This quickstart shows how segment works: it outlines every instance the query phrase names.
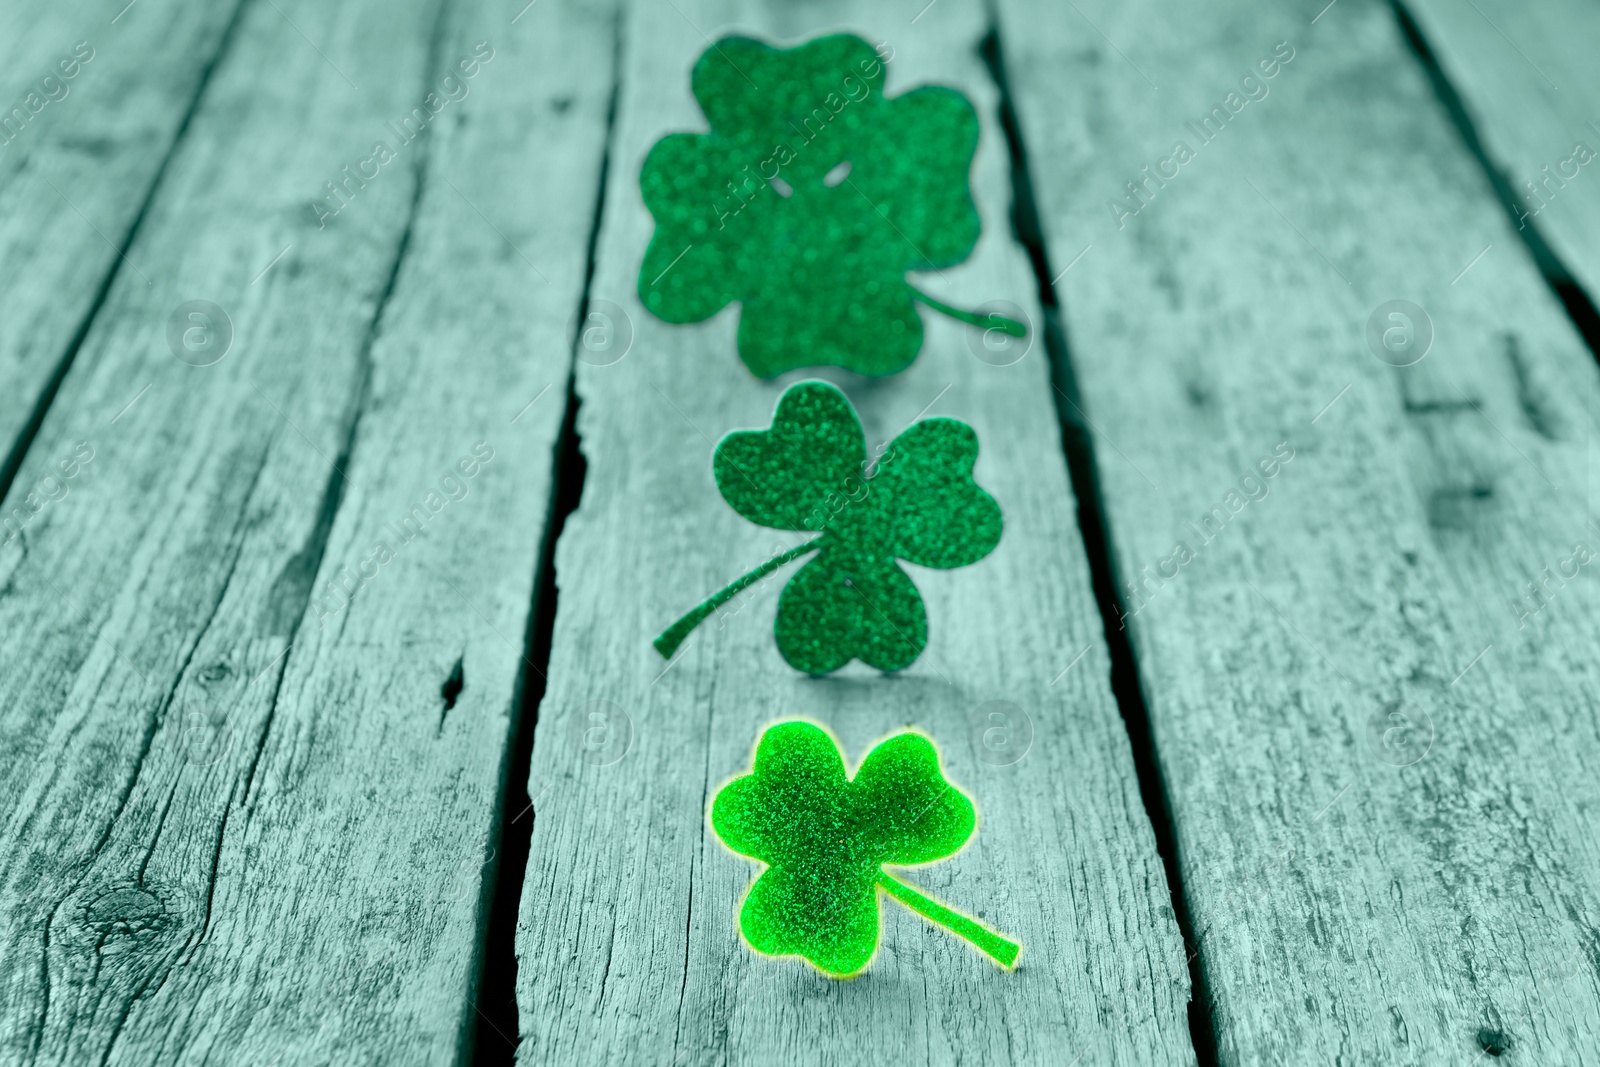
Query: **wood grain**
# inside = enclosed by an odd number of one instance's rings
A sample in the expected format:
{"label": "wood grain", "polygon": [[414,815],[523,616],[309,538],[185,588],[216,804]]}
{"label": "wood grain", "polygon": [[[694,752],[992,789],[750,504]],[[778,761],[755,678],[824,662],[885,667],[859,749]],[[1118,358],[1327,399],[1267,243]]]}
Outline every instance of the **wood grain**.
{"label": "wood grain", "polygon": [[[1592,823],[1600,796],[1594,568],[1574,562],[1576,544],[1597,548],[1590,480],[1600,388],[1594,361],[1531,262],[1383,3],[1227,4],[1222,9],[1084,2],[1068,17],[1036,0],[1001,0],[1004,43],[1087,414],[1099,431],[1097,459],[1120,574],[1136,654],[1170,806],[1222,1063],[1473,1063],[1504,1054],[1526,1063],[1595,1064],[1600,1044],[1600,857]],[[1396,297],[1420,303],[1435,329],[1431,351],[1411,367],[1381,361],[1365,341],[1369,316]],[[1150,181],[1136,215],[1126,185],[1172,156],[1178,140],[1193,154],[1166,182]],[[1282,40],[1295,52],[1270,81],[1240,82]],[[1206,143],[1184,124],[1224,106],[1223,131]],[[1281,443],[1295,455],[1267,481],[1257,468]],[[1221,532],[1194,529],[1215,507]]]}
{"label": "wood grain", "polygon": [[116,19],[122,4],[15,4],[0,13],[0,290],[6,294],[6,313],[0,317],[0,470],[0,480],[15,465],[6,461],[65,370],[108,280],[119,271],[138,272],[121,256],[164,163],[168,159],[234,15],[237,3],[194,4],[173,0],[146,0]]}
{"label": "wood grain", "polygon": [[[505,768],[570,355],[569,326],[582,290],[606,127],[612,19],[587,5],[546,0],[512,25],[520,3],[332,5],[280,1],[249,6],[128,253],[152,280],[120,273],[24,464],[16,486],[36,485],[83,440],[94,456],[0,556],[0,680],[0,812],[0,1058],[9,1063],[412,1063],[453,1061],[467,1051]],[[236,331],[230,352],[206,368],[175,360],[163,332],[173,307],[195,297],[224,305]],[[308,202],[382,140],[397,152],[322,230]],[[449,97],[421,137],[404,147],[388,126],[428,99]],[[443,80],[482,41],[494,54],[467,82]]]}
{"label": "wood grain", "polygon": [[[927,314],[925,348],[910,371],[879,382],[833,373],[859,410],[872,446],[926,413],[968,420],[982,442],[975,478],[1000,501],[1006,528],[999,547],[976,566],[915,574],[929,612],[930,646],[911,668],[889,677],[854,664],[827,678],[805,678],[784,665],[771,634],[777,592],[794,567],[698,629],[669,664],[650,645],[677,616],[795,539],[745,522],[721,501],[711,477],[712,444],[731,429],[767,427],[781,389],[803,373],[764,383],[746,373],[735,350],[736,309],[693,326],[670,326],[645,313],[634,292],[651,225],[636,184],[645,153],[666,132],[706,128],[688,87],[688,70],[710,41],[732,31],[790,43],[863,18],[842,4],[678,2],[629,7],[615,150],[592,295],[626,310],[635,338],[626,359],[578,361],[579,429],[588,470],[582,500],[557,543],[559,598],[548,691],[539,713],[529,786],[537,814],[517,936],[522,1061],[532,1063],[1036,1063],[1191,1063],[1185,959],[1121,721],[1108,686],[1108,658],[1081,547],[1042,344],[1011,366],[992,366],[973,355],[976,331]],[[939,743],[950,780],[976,797],[982,828],[958,857],[914,872],[917,884],[1023,943],[1023,957],[1012,974],[895,903],[885,901],[883,943],[868,973],[845,983],[824,978],[800,961],[760,958],[741,944],[734,915],[756,869],[706,833],[706,808],[719,784],[745,771],[763,726],[802,715],[835,730],[852,766],[879,737],[914,725]],[[960,307],[1003,299],[1025,307],[1037,327],[1036,280],[1008,229],[1009,169],[994,88],[976,53],[987,24],[981,4],[947,0],[911,28],[894,29],[887,92],[930,81],[959,86],[978,106],[983,134],[972,179],[985,233],[967,264],[915,280]],[[982,704],[1009,700],[1032,721],[1032,748],[1014,765],[987,764],[972,743]]]}
{"label": "wood grain", "polygon": [[1593,296],[1600,291],[1600,70],[1595,61],[1596,42],[1600,42],[1600,13],[1593,5],[1566,0],[1534,5],[1475,0],[1475,6],[1460,7],[1431,0],[1414,0],[1404,6],[1417,21],[1431,52],[1458,94],[1493,165],[1503,174],[1515,203],[1519,226],[1531,226],[1559,257],[1563,268]]}

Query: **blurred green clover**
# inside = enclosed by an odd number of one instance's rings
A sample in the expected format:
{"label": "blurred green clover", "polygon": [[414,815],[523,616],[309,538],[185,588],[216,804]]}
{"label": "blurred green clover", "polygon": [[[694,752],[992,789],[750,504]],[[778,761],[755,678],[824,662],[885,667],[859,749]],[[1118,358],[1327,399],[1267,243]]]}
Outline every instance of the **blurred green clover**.
{"label": "blurred green clover", "polygon": [[770,430],[731,432],[716,447],[713,466],[716,483],[727,503],[751,522],[776,529],[820,531],[820,535],[773,557],[702,603],[654,640],[656,650],[669,659],[696,625],[758,579],[804,554],[817,553],[789,581],[780,596],[774,628],[779,651],[793,668],[811,674],[829,673],[854,659],[888,672],[911,664],[926,646],[928,623],[921,595],[897,561],[947,569],[974,563],[993,550],[1003,533],[1000,506],[971,478],[979,442],[970,426],[950,418],[917,421],[894,439],[870,476],[861,426],[845,395],[829,382],[805,381],[791,386],[780,398]]}
{"label": "blurred green clover", "polygon": [[967,182],[978,139],[978,116],[965,96],[949,88],[928,85],[892,98],[883,95],[884,65],[868,42],[852,35],[829,35],[784,51],[742,36],[722,38],[702,53],[691,74],[691,88],[710,124],[710,133],[672,133],[654,144],[641,171],[641,194],[657,225],[637,281],[640,298],[652,313],[671,324],[704,321],[735,300],[742,304],[737,347],[749,370],[764,379],[798,367],[832,364],[874,377],[896,373],[912,363],[924,333],[915,300],[971,324],[1023,337],[1026,327],[1006,317],[961,311],[934,300],[906,283],[906,271],[944,268],[967,258],[981,227]]}
{"label": "blurred green clover", "polygon": [[884,865],[923,865],[955,855],[976,829],[976,812],[972,801],[943,778],[937,751],[927,737],[908,731],[878,743],[849,780],[837,743],[824,730],[808,722],[794,721],[770,726],[760,739],[751,773],[724,785],[714,800],[710,816],[713,830],[730,850],[768,865],[747,892],[739,913],[739,929],[753,950],[772,956],[799,955],[830,977],[849,977],[866,967],[876,951],[880,933],[879,890],[966,940],[1008,969],[1016,962],[1021,946],[934,900],[884,870]]}

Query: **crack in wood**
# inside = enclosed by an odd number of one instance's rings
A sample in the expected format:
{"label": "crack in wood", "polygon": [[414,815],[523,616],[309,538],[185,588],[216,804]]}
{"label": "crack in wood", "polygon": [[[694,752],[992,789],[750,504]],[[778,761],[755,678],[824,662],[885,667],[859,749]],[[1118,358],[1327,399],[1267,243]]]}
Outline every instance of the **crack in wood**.
{"label": "crack in wood", "polygon": [[1436,95],[1462,140],[1517,230],[1544,279],[1557,297],[1593,355],[1600,360],[1600,316],[1590,295],[1574,282],[1574,274],[1540,231],[1538,223],[1520,224],[1521,210],[1515,193],[1506,174],[1491,160],[1477,127],[1460,94],[1443,70],[1428,41],[1403,0],[1389,0],[1404,37],[1416,57]]}
{"label": "crack in wood", "polygon": [[[7,497],[24,460],[91,329],[105,304],[125,262],[125,258],[120,255],[112,259],[80,323],[39,395],[32,414],[22,428],[0,468],[0,502]],[[164,155],[151,178],[139,205],[121,240],[120,249],[131,248],[138,237],[150,208],[200,106],[215,71],[229,51],[251,0],[238,0],[226,28],[219,38],[217,47],[202,69],[190,99]]]}
{"label": "crack in wood", "polygon": [[[1079,533],[1087,554],[1093,586],[1112,663],[1111,684],[1127,732],[1146,817],[1150,823],[1167,882],[1174,914],[1185,944],[1191,991],[1189,1006],[1190,1039],[1200,1067],[1214,1067],[1220,1056],[1217,1028],[1205,980],[1204,962],[1183,886],[1175,830],[1139,680],[1138,666],[1127,631],[1119,622],[1124,615],[1110,551],[1111,535],[1097,472],[1094,441],[1077,398],[1081,397],[1054,287],[1024,143],[1005,63],[997,14],[991,9],[989,31],[979,50],[1001,98],[1001,125],[1010,151],[1013,193],[1013,238],[1025,248],[1036,275],[1045,323],[1045,348],[1050,361],[1053,390],[1072,489],[1078,500]],[[1063,399],[1074,409],[1070,413],[1062,407]]]}
{"label": "crack in wood", "polygon": [[[523,658],[531,673],[523,673],[515,705],[518,709],[499,812],[500,840],[492,895],[480,945],[481,968],[475,998],[477,1026],[473,1039],[473,1062],[479,1067],[512,1067],[523,1036],[516,993],[518,962],[515,942],[526,869],[537,814],[530,793],[530,768],[536,723],[546,689],[559,589],[555,563],[555,548],[569,518],[580,506],[587,467],[576,422],[581,402],[576,390],[576,370],[582,325],[587,320],[613,154],[622,80],[625,5],[619,3],[612,13],[612,76],[593,211],[585,253],[585,271],[569,349],[565,412],[554,449],[549,518],[539,551],[533,604]],[[508,1031],[512,1035],[509,1049],[504,1040]]]}

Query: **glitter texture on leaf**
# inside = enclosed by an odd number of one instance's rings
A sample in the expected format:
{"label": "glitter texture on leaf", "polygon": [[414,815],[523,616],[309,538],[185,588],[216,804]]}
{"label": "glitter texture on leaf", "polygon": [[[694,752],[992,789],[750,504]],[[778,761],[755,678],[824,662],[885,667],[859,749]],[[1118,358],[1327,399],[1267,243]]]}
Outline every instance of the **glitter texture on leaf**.
{"label": "glitter texture on leaf", "polygon": [[937,750],[928,738],[908,731],[886,739],[866,756],[853,779],[848,778],[837,743],[821,727],[795,720],[770,726],[759,741],[751,773],[726,784],[716,795],[710,815],[713,830],[730,850],[768,865],[749,890],[739,911],[739,928],[752,950],[771,956],[799,955],[831,977],[848,977],[864,969],[875,955],[880,933],[879,890],[970,943],[1009,970],[1021,951],[1020,945],[932,899],[884,869],[884,865],[912,866],[948,858],[960,849],[976,829],[977,815],[972,801],[944,779]]}
{"label": "glitter texture on leaf", "polygon": [[924,334],[915,301],[977,326],[1022,337],[1025,327],[1005,317],[960,311],[927,297],[905,281],[905,272],[948,267],[967,258],[981,230],[967,180],[978,139],[978,116],[965,96],[949,88],[927,85],[891,98],[883,94],[885,66],[868,42],[852,35],[829,35],[783,51],[749,38],[726,37],[710,46],[693,67],[690,86],[710,125],[710,133],[673,133],[655,143],[641,171],[641,194],[657,225],[638,275],[639,296],[647,309],[669,323],[702,322],[735,300],[742,303],[737,349],[753,374],[768,378],[797,367],[835,364],[872,377],[893,374],[913,362]]}
{"label": "glitter texture on leaf", "polygon": [[998,544],[1003,527],[999,505],[971,477],[979,446],[976,435],[966,423],[944,417],[918,421],[897,436],[878,458],[870,478],[862,428],[846,397],[831,383],[807,380],[790,387],[780,399],[770,430],[731,432],[714,450],[714,478],[725,500],[743,517],[764,526],[789,531],[817,531],[819,535],[775,556],[704,602],[655,639],[656,650],[669,659],[695,627],[754,581],[794,559],[816,552],[786,585],[779,600],[774,628],[779,650],[790,666],[813,675],[831,672],[854,659],[886,671],[900,670],[918,658],[927,642],[928,622],[920,593],[897,561],[944,570],[977,562]]}

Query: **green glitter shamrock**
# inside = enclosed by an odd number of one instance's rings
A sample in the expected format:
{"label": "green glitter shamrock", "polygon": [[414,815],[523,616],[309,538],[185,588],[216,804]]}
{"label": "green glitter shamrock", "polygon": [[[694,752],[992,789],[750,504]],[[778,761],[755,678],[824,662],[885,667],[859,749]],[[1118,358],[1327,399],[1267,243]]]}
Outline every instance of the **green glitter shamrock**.
{"label": "green glitter shamrock", "polygon": [[792,667],[814,675],[832,671],[855,659],[889,672],[913,663],[927,642],[927,617],[918,590],[896,560],[934,568],[955,568],[984,558],[1000,540],[1003,520],[997,502],[971,478],[979,446],[973,429],[956,419],[936,418],[916,422],[893,440],[870,477],[862,429],[846,397],[831,383],[805,380],[790,387],[780,398],[770,430],[729,433],[714,450],[714,478],[724,498],[742,516],[764,526],[786,530],[818,530],[820,535],[768,560],[688,613],[653,642],[668,659],[698,624],[755,581],[802,555],[818,553],[789,580],[780,597],[774,628],[779,651]]}
{"label": "green glitter shamrock", "polygon": [[978,138],[978,119],[970,102],[956,90],[928,85],[889,99],[883,94],[884,66],[870,44],[856,36],[831,34],[783,51],[749,38],[727,37],[710,46],[694,65],[690,83],[712,132],[670,134],[654,144],[640,175],[641,194],[657,225],[639,274],[639,296],[649,311],[671,324],[704,321],[734,300],[742,302],[737,348],[750,371],[764,379],[801,366],[833,364],[873,377],[896,373],[912,363],[924,333],[914,300],[971,324],[1023,337],[1026,327],[1002,316],[959,311],[923,294],[905,282],[905,271],[944,268],[967,258],[981,227],[967,183]]}
{"label": "green glitter shamrock", "polygon": [[880,930],[878,889],[971,943],[1009,970],[1021,951],[1020,945],[928,897],[883,869],[883,865],[909,866],[945,859],[957,852],[975,831],[976,812],[972,801],[943,778],[937,750],[927,737],[907,731],[881,742],[865,757],[853,779],[849,779],[837,744],[827,732],[809,722],[791,721],[768,727],[758,745],[751,774],[732,780],[717,793],[710,816],[714,832],[735,852],[767,864],[744,898],[739,917],[740,930],[751,948],[768,956],[799,955],[831,977],[848,977],[865,968],[876,951]]}

